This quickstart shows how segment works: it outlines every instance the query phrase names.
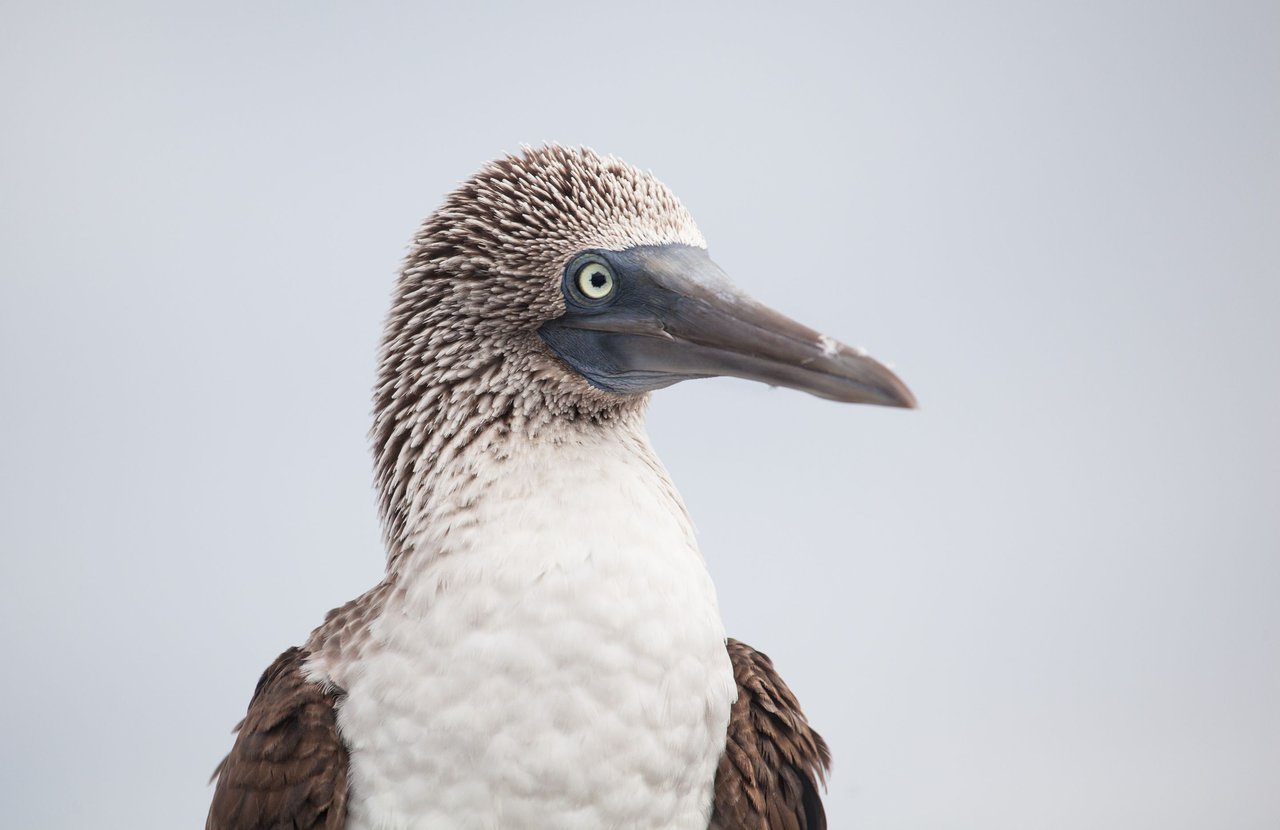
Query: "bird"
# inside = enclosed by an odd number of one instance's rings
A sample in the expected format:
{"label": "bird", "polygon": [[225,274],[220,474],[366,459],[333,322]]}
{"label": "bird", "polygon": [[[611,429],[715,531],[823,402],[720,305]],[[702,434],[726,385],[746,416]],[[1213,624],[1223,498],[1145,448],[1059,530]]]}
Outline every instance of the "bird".
{"label": "bird", "polygon": [[688,210],[653,174],[592,150],[547,143],[498,158],[461,183],[419,227],[395,284],[378,359],[370,437],[386,555],[385,576],[367,592],[329,612],[303,645],[287,649],[262,674],[229,753],[218,766],[206,830],[277,828],[468,830],[472,828],[814,830],[827,826],[821,797],[831,754],[767,655],[727,636],[714,587],[683,501],[646,437],[645,414],[652,392],[684,380],[726,375],[799,390],[834,401],[912,408],[914,395],[887,366],[750,298],[715,264]]}

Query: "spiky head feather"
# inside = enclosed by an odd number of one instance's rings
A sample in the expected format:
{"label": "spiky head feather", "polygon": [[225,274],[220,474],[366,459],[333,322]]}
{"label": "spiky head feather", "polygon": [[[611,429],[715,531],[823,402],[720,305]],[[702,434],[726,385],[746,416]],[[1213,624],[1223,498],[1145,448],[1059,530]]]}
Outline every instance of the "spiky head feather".
{"label": "spiky head feather", "polygon": [[554,355],[537,335],[538,326],[565,313],[560,277],[568,261],[585,249],[623,250],[632,246],[674,244],[706,247],[689,213],[669,189],[651,174],[589,150],[549,145],[495,160],[460,185],[420,227],[397,283],[381,349],[372,436],[384,523],[393,554],[403,541],[412,504],[429,490],[429,468],[485,435],[512,429],[538,429],[551,419],[610,419],[643,406],[643,396],[624,396],[596,389]]}

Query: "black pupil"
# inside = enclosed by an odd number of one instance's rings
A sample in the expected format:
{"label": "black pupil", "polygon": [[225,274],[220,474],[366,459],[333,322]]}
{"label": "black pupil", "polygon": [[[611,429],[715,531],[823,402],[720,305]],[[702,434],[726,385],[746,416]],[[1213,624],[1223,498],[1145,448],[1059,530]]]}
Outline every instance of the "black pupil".
{"label": "black pupil", "polygon": [[590,283],[593,287],[598,289],[604,287],[606,283],[606,275],[601,271],[596,271],[589,276]]}

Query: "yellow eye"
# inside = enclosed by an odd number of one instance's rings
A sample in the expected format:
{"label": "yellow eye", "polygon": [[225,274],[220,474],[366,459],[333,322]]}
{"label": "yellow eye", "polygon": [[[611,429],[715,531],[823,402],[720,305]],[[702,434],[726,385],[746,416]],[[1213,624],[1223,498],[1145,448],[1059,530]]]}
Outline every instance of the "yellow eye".
{"label": "yellow eye", "polygon": [[596,261],[590,261],[577,272],[576,283],[578,289],[585,297],[595,300],[603,299],[613,292],[615,285],[615,279],[613,273],[606,264]]}

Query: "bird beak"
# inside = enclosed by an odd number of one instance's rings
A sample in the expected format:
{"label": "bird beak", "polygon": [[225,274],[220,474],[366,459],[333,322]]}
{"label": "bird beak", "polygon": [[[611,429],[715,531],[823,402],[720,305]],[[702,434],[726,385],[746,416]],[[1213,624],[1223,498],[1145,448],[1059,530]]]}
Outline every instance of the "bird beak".
{"label": "bird beak", "polygon": [[596,306],[576,304],[566,284],[566,314],[539,329],[540,336],[562,358],[597,387],[620,393],[636,393],[664,387],[685,379],[716,376],[733,376],[796,389],[834,401],[912,408],[917,404],[910,390],[892,371],[859,349],[851,348],[796,322],[759,303],[734,286],[703,249],[679,245],[637,247],[620,252],[599,252],[615,271],[618,287],[610,302]]}

